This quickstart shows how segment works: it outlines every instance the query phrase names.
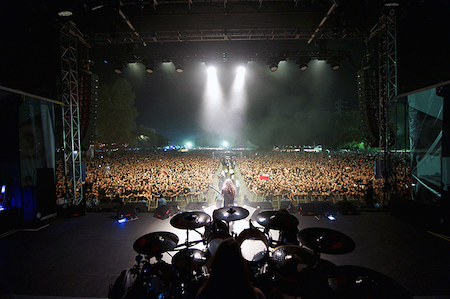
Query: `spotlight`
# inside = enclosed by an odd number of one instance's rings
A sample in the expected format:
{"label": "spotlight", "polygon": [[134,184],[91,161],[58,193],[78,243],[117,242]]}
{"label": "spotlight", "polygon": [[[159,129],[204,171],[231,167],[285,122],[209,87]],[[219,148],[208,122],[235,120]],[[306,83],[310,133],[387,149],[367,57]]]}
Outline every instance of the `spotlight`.
{"label": "spotlight", "polygon": [[327,58],[327,63],[329,63],[331,68],[332,68],[333,71],[335,71],[339,69],[340,67],[339,60],[336,58],[329,58],[328,60]]}
{"label": "spotlight", "polygon": [[303,56],[305,57],[299,57],[297,61],[296,62],[299,66],[300,70],[303,71],[307,70],[309,61],[311,60],[311,58],[307,56]]}
{"label": "spotlight", "polygon": [[172,61],[175,67],[177,73],[183,73],[183,69],[185,65],[185,61],[183,60],[174,60]]}
{"label": "spotlight", "polygon": [[273,72],[275,72],[278,68],[278,62],[271,62],[269,65],[270,70]]}
{"label": "spotlight", "polygon": [[117,63],[116,62],[115,67],[114,71],[118,74],[121,74],[123,69],[126,66],[122,63]]}
{"label": "spotlight", "polygon": [[146,72],[150,74],[154,72],[154,68],[156,67],[156,63],[153,61],[143,61],[143,63],[146,67]]}

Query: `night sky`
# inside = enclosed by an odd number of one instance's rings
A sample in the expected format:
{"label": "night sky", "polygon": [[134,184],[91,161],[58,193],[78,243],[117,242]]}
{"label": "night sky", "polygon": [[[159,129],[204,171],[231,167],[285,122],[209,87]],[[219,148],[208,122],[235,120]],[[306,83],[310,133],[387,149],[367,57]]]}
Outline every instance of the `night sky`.
{"label": "night sky", "polygon": [[[263,61],[252,61],[246,65],[243,105],[239,111],[233,111],[232,83],[236,75],[234,63],[222,63],[217,68],[217,75],[223,97],[223,105],[210,115],[217,121],[206,126],[202,121],[205,113],[203,107],[205,103],[204,95],[207,81],[207,64],[197,61],[188,62],[183,73],[177,73],[172,63],[159,64],[152,75],[147,73],[142,63],[129,64],[121,74],[116,74],[111,65],[98,60],[92,70],[100,76],[100,83],[110,84],[120,78],[124,78],[131,84],[136,95],[136,106],[138,111],[137,124],[153,128],[171,140],[174,144],[184,144],[188,141],[193,142],[197,136],[206,133],[215,133],[231,136],[238,140],[247,137],[251,140],[251,136],[241,136],[242,130],[250,123],[258,124],[270,117],[284,117],[288,119],[298,113],[307,113],[313,110],[334,112],[336,100],[343,100],[348,109],[358,109],[356,79],[357,66],[351,64],[348,59],[341,62],[340,70],[333,71],[325,61],[312,60],[307,71],[301,71],[295,61],[281,62],[276,72],[271,72],[268,65]],[[304,125],[317,127],[323,122],[319,115],[316,120]],[[236,123],[236,126],[231,126],[227,123]],[[354,60],[360,61],[360,57],[355,57]],[[360,55],[359,51],[351,55]]]}

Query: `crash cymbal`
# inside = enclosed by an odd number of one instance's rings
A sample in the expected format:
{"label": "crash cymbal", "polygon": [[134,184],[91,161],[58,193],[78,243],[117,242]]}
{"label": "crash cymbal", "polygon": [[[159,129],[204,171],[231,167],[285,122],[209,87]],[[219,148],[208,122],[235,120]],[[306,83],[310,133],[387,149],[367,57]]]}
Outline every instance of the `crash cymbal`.
{"label": "crash cymbal", "polygon": [[256,216],[256,220],[258,223],[266,228],[277,230],[292,230],[297,228],[299,221],[295,216],[291,215],[288,211],[284,210],[278,211],[264,211],[260,213]]}
{"label": "crash cymbal", "polygon": [[313,227],[301,230],[298,234],[298,238],[302,244],[317,253],[336,254],[345,254],[350,252],[355,249],[355,242],[348,236],[338,231],[326,228]]}
{"label": "crash cymbal", "polygon": [[206,225],[211,219],[211,218],[207,213],[200,211],[186,211],[188,212],[184,212],[176,214],[170,221],[170,223],[173,227],[181,229],[194,229],[202,227]]}
{"label": "crash cymbal", "polygon": [[194,249],[185,249],[181,250],[173,256],[172,260],[172,264],[174,268],[183,274],[190,274],[196,271],[200,270],[200,268],[206,264],[207,256],[205,252],[198,249]]}
{"label": "crash cymbal", "polygon": [[358,266],[344,265],[346,266],[339,266],[332,270],[329,274],[328,282],[331,287],[339,296],[339,298],[352,298],[356,299],[369,298],[379,299],[383,298],[402,299],[411,299],[413,298],[405,288],[395,281],[387,276],[374,270]]}
{"label": "crash cymbal", "polygon": [[225,207],[218,209],[214,211],[214,218],[216,219],[223,220],[227,222],[239,220],[246,218],[249,214],[248,210],[242,207],[236,207]]}
{"label": "crash cymbal", "polygon": [[150,233],[140,237],[133,243],[133,248],[137,253],[142,254],[148,255],[152,257],[167,251],[173,250],[176,246],[179,240],[178,236],[173,233],[169,232],[153,232],[155,233]]}
{"label": "crash cymbal", "polygon": [[293,245],[283,245],[275,248],[270,254],[269,265],[275,275],[274,282],[278,289],[291,296],[303,296],[311,291],[312,278],[315,277],[314,270],[318,262],[318,258],[310,250]]}

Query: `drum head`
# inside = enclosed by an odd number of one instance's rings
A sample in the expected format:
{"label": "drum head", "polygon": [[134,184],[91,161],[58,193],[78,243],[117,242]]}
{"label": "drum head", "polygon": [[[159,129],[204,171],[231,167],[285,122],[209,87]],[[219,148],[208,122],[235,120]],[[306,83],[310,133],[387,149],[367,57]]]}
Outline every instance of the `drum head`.
{"label": "drum head", "polygon": [[262,232],[255,228],[250,228],[242,231],[238,236],[237,241],[240,245],[242,255],[245,260],[250,263],[262,264],[267,261],[268,253],[268,241],[266,237]]}

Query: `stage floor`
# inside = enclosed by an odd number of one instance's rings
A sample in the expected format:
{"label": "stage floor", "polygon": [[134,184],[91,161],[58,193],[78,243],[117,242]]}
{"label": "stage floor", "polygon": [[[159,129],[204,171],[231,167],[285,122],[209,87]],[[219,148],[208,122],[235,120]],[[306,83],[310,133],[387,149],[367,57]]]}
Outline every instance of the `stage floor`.
{"label": "stage floor", "polygon": [[[56,219],[44,227],[17,231],[0,239],[0,298],[45,298],[49,297],[96,298],[106,298],[110,287],[122,271],[133,267],[137,253],[133,249],[134,242],[140,237],[151,232],[168,231],[179,235],[179,245],[185,241],[187,231],[171,227],[170,218],[163,220],[154,217],[152,212],[137,213],[139,219],[120,224],[116,220],[116,212],[100,212],[69,219]],[[304,216],[293,214],[299,221],[299,230],[311,227],[329,228],[343,233],[352,238],[356,245],[355,250],[346,254],[336,255],[322,254],[321,257],[337,265],[354,265],[368,268],[385,274],[407,289],[414,297],[443,298],[450,295],[450,242],[444,238],[393,217],[387,212],[362,212],[358,215],[336,215],[336,221],[325,219],[318,220],[313,216]],[[249,219],[254,209],[249,207],[250,215],[245,219],[236,221],[233,229],[237,234],[244,229],[249,227]],[[199,239],[200,235],[191,230],[189,240]],[[170,256],[164,252],[164,260],[171,260]],[[277,232],[272,231],[274,240],[278,237]],[[210,207],[207,212],[211,213],[214,208]],[[196,247],[206,247],[200,243]]]}

